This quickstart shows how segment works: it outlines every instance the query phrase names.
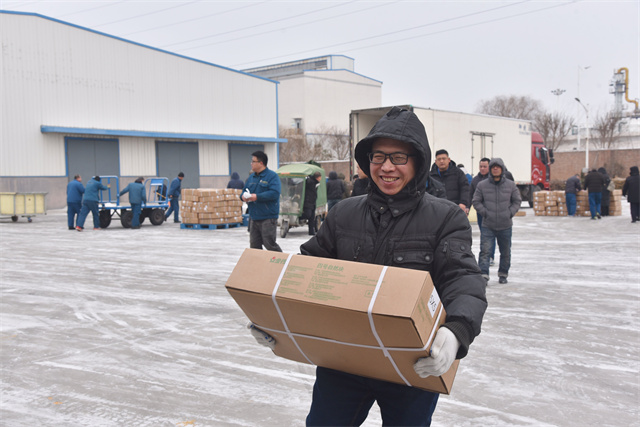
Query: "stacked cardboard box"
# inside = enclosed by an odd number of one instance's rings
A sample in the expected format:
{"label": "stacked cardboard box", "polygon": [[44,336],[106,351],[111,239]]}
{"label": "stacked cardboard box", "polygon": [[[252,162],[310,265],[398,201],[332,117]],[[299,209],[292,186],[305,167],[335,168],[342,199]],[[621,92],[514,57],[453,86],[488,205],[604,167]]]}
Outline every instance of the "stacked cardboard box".
{"label": "stacked cardboard box", "polygon": [[580,190],[576,195],[576,216],[585,216],[589,217],[591,216],[590,212],[588,196],[588,191],[584,190]]}
{"label": "stacked cardboard box", "polygon": [[567,216],[567,209],[565,195],[565,191],[542,191],[534,193],[534,214],[537,216]]}
{"label": "stacked cardboard box", "polygon": [[611,216],[618,216],[622,215],[622,189],[617,189],[612,191],[610,195],[609,214]]}
{"label": "stacked cardboard box", "polygon": [[190,224],[219,224],[242,223],[242,202],[240,199],[241,190],[233,189],[202,189],[183,189],[181,193],[180,210],[183,223]]}

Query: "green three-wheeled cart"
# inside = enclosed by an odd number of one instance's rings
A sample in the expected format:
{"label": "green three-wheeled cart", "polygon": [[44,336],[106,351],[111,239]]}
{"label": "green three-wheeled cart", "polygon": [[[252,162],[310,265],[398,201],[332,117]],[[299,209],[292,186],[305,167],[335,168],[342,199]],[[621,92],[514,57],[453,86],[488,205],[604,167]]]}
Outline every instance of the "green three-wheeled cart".
{"label": "green three-wheeled cart", "polygon": [[316,172],[320,172],[322,176],[318,187],[316,205],[316,218],[318,229],[327,211],[326,205],[327,201],[326,182],[325,172],[323,168],[310,164],[304,164],[291,164],[282,166],[276,171],[280,178],[281,182],[280,211],[278,222],[280,229],[280,237],[285,238],[290,228],[300,226],[306,225],[308,220],[302,218],[305,193],[305,179]]}

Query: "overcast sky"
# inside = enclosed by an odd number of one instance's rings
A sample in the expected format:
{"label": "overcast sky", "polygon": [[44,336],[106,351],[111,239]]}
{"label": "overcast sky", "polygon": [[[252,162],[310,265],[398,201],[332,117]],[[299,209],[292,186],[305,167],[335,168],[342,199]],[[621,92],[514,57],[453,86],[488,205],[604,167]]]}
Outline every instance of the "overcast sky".
{"label": "overcast sky", "polygon": [[[382,82],[382,106],[402,104],[474,113],[480,101],[499,95],[527,95],[539,100],[550,110],[558,109],[575,116],[581,110],[574,98],[579,96],[593,116],[612,107],[614,103],[609,87],[614,71],[626,66],[630,71],[629,98],[640,98],[640,0],[618,1],[418,1],[239,1],[195,0],[60,1],[54,0],[26,1],[0,1],[1,9],[14,11],[33,12],[144,44],[234,69],[240,69],[330,54],[340,54],[355,58],[355,72]],[[551,94],[554,89],[566,90],[561,96]]]}

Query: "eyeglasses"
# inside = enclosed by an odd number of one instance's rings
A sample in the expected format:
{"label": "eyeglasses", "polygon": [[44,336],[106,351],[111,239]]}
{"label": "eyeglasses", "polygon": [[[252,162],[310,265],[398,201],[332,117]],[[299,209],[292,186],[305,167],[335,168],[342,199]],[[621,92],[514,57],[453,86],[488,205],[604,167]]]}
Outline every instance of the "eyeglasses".
{"label": "eyeglasses", "polygon": [[368,155],[371,164],[381,164],[385,163],[388,157],[393,165],[404,165],[408,163],[409,157],[416,156],[413,154],[409,154],[400,152],[396,152],[388,154],[381,152],[377,151],[369,154]]}

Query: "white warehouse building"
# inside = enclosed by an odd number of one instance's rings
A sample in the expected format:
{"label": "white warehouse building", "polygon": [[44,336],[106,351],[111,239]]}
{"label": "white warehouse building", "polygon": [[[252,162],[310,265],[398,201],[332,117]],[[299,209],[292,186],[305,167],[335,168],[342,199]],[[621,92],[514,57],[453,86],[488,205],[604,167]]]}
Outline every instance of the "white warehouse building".
{"label": "white warehouse building", "polygon": [[269,157],[269,168],[278,168],[278,144],[287,141],[278,137],[278,82],[273,80],[150,47],[33,13],[0,11],[0,39],[2,43],[2,68],[1,72],[2,108],[0,120],[0,191],[23,192],[47,192],[47,206],[52,209],[66,206],[66,184],[76,174],[81,174],[84,183],[94,175],[115,175],[121,177],[121,188],[139,176],[173,178],[181,171],[185,173],[183,188],[208,187],[226,187],[231,172],[238,172],[243,180],[249,175],[251,152],[262,149]]}
{"label": "white warehouse building", "polygon": [[352,110],[377,107],[381,106],[382,82],[354,72],[354,59],[343,55],[328,55],[242,70],[265,78],[273,79],[280,82],[279,116],[281,125],[287,128],[302,128],[308,135],[334,127],[348,135],[349,123],[349,115]]}

